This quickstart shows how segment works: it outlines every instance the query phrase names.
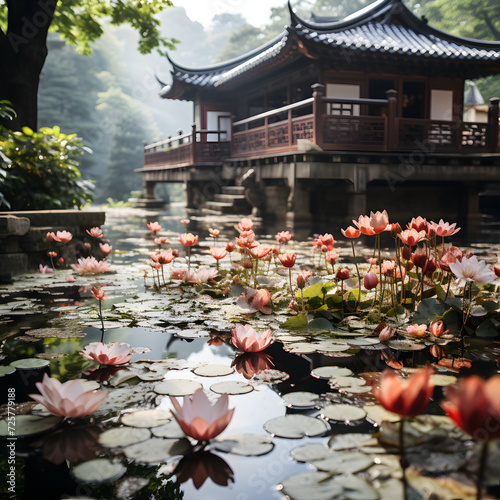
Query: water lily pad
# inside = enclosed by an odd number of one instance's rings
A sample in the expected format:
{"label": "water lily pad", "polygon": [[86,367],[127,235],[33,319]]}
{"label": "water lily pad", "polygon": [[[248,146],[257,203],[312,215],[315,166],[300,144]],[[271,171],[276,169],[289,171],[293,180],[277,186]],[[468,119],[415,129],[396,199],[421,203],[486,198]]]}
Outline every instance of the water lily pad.
{"label": "water lily pad", "polygon": [[335,476],[334,480],[336,485],[342,486],[344,490],[344,495],[346,499],[353,500],[377,500],[380,498],[386,499],[387,497],[379,495],[379,492],[365,479],[350,474],[348,475],[343,475]]}
{"label": "water lily pad", "polygon": [[345,342],[351,346],[371,346],[375,345],[380,344],[380,341],[376,338],[371,338],[365,337],[361,338],[347,339]]}
{"label": "water lily pad", "polygon": [[284,381],[289,379],[290,375],[287,373],[279,370],[271,369],[261,370],[253,379],[253,382],[276,383]]}
{"label": "water lily pad", "polygon": [[151,371],[147,371],[138,373],[137,376],[140,380],[145,381],[154,381],[163,380],[164,376],[164,373]]}
{"label": "water lily pad", "polygon": [[16,370],[16,368],[12,366],[0,366],[0,377],[8,375],[14,373]]}
{"label": "water lily pad", "polygon": [[380,405],[365,405],[363,408],[366,412],[368,418],[377,423],[381,425],[383,421],[392,422],[398,422],[402,419],[400,416],[387,410]]}
{"label": "water lily pad", "polygon": [[27,370],[33,370],[40,369],[44,368],[49,365],[50,362],[48,360],[37,358],[23,358],[25,359],[20,359],[13,362],[9,365],[18,369]]}
{"label": "water lily pad", "polygon": [[299,353],[297,354],[316,352],[317,348],[315,344],[303,342],[296,342],[298,343],[293,343],[285,345],[284,349],[292,353]]}
{"label": "water lily pad", "polygon": [[374,446],[378,445],[378,441],[376,437],[372,434],[360,433],[351,433],[349,434],[339,434],[331,437],[328,443],[328,448],[334,451],[343,450],[363,447],[366,446]]}
{"label": "water lily pad", "polygon": [[24,437],[37,435],[47,431],[57,426],[63,421],[63,417],[51,416],[25,415],[16,415],[14,418],[14,424],[8,424],[6,419],[0,421],[0,437]]}
{"label": "water lily pad", "polygon": [[161,426],[152,428],[151,431],[154,436],[159,438],[163,438],[178,439],[184,437],[185,435],[181,428],[175,419],[173,419]]}
{"label": "water lily pad", "polygon": [[432,383],[436,386],[444,386],[451,385],[457,382],[457,377],[451,375],[437,374],[433,374],[432,376],[431,374],[429,381]]}
{"label": "water lily pad", "polygon": [[409,340],[391,340],[386,344],[391,348],[396,350],[405,351],[417,351],[422,350],[426,348],[425,344]]}
{"label": "water lily pad", "polygon": [[340,377],[335,377],[331,379],[331,385],[334,385],[338,387],[343,387],[362,386],[366,385],[366,380],[358,377],[350,376],[338,376]]}
{"label": "water lily pad", "polygon": [[240,434],[236,435],[232,435],[219,438],[213,442],[213,446],[216,450],[233,454],[247,456],[258,456],[266,454],[273,450],[274,444],[269,436],[252,434]]}
{"label": "water lily pad", "polygon": [[127,458],[143,463],[157,463],[168,459],[174,456],[186,454],[192,447],[187,439],[175,440],[153,438],[146,441],[132,445],[123,449],[123,451]]}
{"label": "water lily pad", "polygon": [[154,391],[159,394],[172,396],[179,397],[193,394],[202,387],[202,384],[198,381],[186,379],[170,379],[162,382],[154,386]]}
{"label": "water lily pad", "polygon": [[139,410],[123,415],[121,419],[123,424],[131,427],[146,428],[156,427],[164,424],[172,418],[172,413],[168,410],[145,409],[147,410]]}
{"label": "water lily pad", "polygon": [[357,452],[332,452],[329,456],[321,460],[316,460],[311,462],[312,465],[321,471],[329,472],[333,474],[351,474],[365,470],[373,464],[373,459],[365,454]]}
{"label": "water lily pad", "polygon": [[321,460],[327,458],[331,454],[331,450],[321,443],[315,443],[306,445],[293,449],[290,454],[291,458],[299,462],[311,462],[315,460]]}
{"label": "water lily pad", "polygon": [[105,483],[113,481],[122,476],[126,471],[126,467],[120,463],[115,463],[103,458],[88,461],[75,466],[71,472],[76,481],[87,484]]}
{"label": "water lily pad", "polygon": [[344,352],[352,348],[346,343],[333,340],[323,340],[323,341],[313,344],[316,348],[317,351],[332,352]]}
{"label": "water lily pad", "polygon": [[131,497],[137,492],[149,484],[150,480],[148,478],[136,477],[126,477],[116,486],[115,491],[115,495],[117,499],[126,499]]}
{"label": "water lily pad", "polygon": [[99,435],[98,442],[102,445],[108,447],[125,447],[148,439],[152,436],[148,428],[144,428],[117,427],[105,431]]}
{"label": "water lily pad", "polygon": [[302,438],[306,436],[312,437],[321,435],[329,430],[329,424],[323,420],[303,415],[291,414],[269,420],[263,426],[266,431],[279,437],[290,438],[295,439]]}
{"label": "water lily pad", "polygon": [[301,391],[296,391],[298,392],[293,392],[282,395],[282,397],[288,406],[301,407],[314,407],[317,403],[319,396],[318,394],[309,392]]}
{"label": "water lily pad", "polygon": [[349,421],[354,421],[363,419],[366,415],[366,411],[361,408],[352,405],[344,404],[334,404],[326,406],[321,412],[323,416],[331,420],[348,422]]}
{"label": "water lily pad", "polygon": [[192,371],[197,375],[206,377],[210,377],[225,376],[234,373],[234,369],[229,366],[225,365],[213,364],[207,364],[196,368]]}
{"label": "water lily pad", "polygon": [[281,485],[283,494],[288,496],[292,500],[332,500],[336,498],[340,498],[343,491],[343,487],[335,482],[333,478],[331,478],[329,473],[316,471],[306,471],[289,477],[282,481]]}
{"label": "water lily pad", "polygon": [[245,394],[250,392],[254,389],[252,385],[245,382],[239,381],[234,381],[233,380],[229,381],[220,382],[213,384],[209,389],[216,393],[221,394],[236,395]]}
{"label": "water lily pad", "polygon": [[314,377],[322,379],[329,379],[335,377],[346,377],[352,375],[353,371],[348,368],[336,366],[324,366],[322,367],[318,367],[312,370],[311,375]]}

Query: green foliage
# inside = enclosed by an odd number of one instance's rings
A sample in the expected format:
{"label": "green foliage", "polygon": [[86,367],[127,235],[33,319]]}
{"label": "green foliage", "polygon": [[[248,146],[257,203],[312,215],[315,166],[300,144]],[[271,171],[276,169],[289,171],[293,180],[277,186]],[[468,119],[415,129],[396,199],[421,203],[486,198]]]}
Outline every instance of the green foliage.
{"label": "green foliage", "polygon": [[[99,1],[91,0],[58,0],[57,6],[50,30],[58,33],[81,53],[87,55],[92,53],[91,43],[103,36],[103,21],[107,19],[114,25],[128,24],[139,33],[138,49],[142,54],[149,53],[156,48],[161,54],[164,48],[173,48],[177,40],[163,37],[160,32],[160,24],[156,16],[166,8],[174,5],[168,0],[103,0]],[[7,18],[7,8],[0,3],[0,28],[5,31]]]}
{"label": "green foliage", "polygon": [[11,119],[16,116],[16,113],[12,106],[11,102],[7,100],[0,100],[0,118],[9,119]]}
{"label": "green foliage", "polygon": [[93,200],[93,182],[82,180],[78,167],[80,158],[86,149],[76,134],[68,135],[62,133],[58,127],[51,128],[41,128],[37,133],[26,126],[22,131],[15,132],[0,128],[0,150],[3,154],[0,160],[2,167],[0,171],[0,202],[4,196],[13,210],[62,209],[76,207],[80,208]]}

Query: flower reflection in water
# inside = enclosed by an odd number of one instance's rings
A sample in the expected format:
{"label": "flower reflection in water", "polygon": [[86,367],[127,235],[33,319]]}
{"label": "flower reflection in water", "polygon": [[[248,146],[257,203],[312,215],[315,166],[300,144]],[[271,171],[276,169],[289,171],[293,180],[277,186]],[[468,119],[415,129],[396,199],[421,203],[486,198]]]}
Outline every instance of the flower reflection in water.
{"label": "flower reflection in water", "polygon": [[209,477],[215,483],[221,486],[227,486],[234,481],[234,473],[230,466],[219,456],[207,451],[199,451],[199,452],[189,455],[181,459],[174,472],[179,483],[183,483],[191,479],[195,488],[199,489]]}
{"label": "flower reflection in water", "polygon": [[231,365],[233,367],[248,380],[250,379],[264,370],[271,369],[274,365],[272,357],[267,354],[260,352],[246,352],[235,357]]}
{"label": "flower reflection in water", "polygon": [[36,448],[39,448],[44,459],[56,465],[60,465],[67,460],[72,464],[94,459],[100,447],[97,440],[102,430],[96,425],[77,426],[71,425],[65,425],[46,435],[32,445]]}

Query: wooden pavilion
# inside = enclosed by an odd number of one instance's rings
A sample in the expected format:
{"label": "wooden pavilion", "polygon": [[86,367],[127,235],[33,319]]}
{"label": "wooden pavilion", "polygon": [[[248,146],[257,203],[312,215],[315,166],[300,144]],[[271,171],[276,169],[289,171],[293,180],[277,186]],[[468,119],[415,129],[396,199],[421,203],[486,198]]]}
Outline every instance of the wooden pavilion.
{"label": "wooden pavilion", "polygon": [[[499,128],[499,99],[490,99],[487,122],[464,121],[464,84],[466,80],[500,73],[500,42],[474,40],[451,35],[429,26],[426,19],[417,17],[399,0],[380,0],[341,21],[309,22],[298,17],[290,6],[290,24],[281,35],[256,50],[225,63],[197,69],[187,68],[172,61],[172,83],[161,90],[161,98],[192,101],[194,106],[192,131],[188,134],[145,146],[142,173],[147,198],[154,198],[154,187],[157,182],[186,182],[189,206],[228,211],[242,209],[248,201],[257,212],[291,220],[311,220],[327,202],[333,214],[354,216],[367,210],[391,207],[402,214],[412,209],[413,191],[423,185],[427,194],[437,198],[433,206],[426,202],[429,212],[467,215],[477,212],[477,194],[487,182],[500,181]],[[383,200],[384,206],[371,206]]]}

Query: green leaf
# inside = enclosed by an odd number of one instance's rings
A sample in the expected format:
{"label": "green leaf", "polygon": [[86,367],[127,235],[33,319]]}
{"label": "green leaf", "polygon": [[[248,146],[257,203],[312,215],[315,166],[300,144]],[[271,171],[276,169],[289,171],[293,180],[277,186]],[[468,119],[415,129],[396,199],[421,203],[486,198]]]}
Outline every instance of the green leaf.
{"label": "green leaf", "polygon": [[316,318],[309,322],[308,327],[313,329],[324,330],[329,330],[333,328],[333,326],[330,321],[324,318],[320,317]]}
{"label": "green leaf", "polygon": [[319,297],[323,298],[328,291],[335,286],[333,282],[321,283],[321,282],[314,285],[308,287],[303,290],[303,297],[306,298]]}
{"label": "green leaf", "polygon": [[488,318],[480,324],[476,331],[476,336],[490,338],[497,337],[499,333],[492,319]]}
{"label": "green leaf", "polygon": [[413,319],[413,323],[420,324],[428,324],[431,322],[441,318],[442,316],[449,308],[444,304],[437,299],[433,298],[428,298],[421,301],[418,305],[417,310],[415,314]]}
{"label": "green leaf", "polygon": [[308,325],[307,317],[303,314],[299,314],[288,319],[283,323],[280,326],[284,328],[300,328],[304,327]]}

